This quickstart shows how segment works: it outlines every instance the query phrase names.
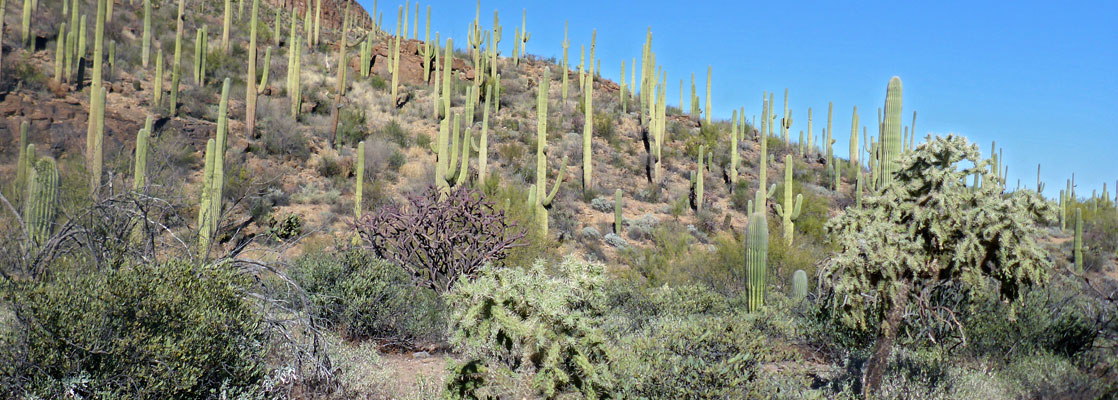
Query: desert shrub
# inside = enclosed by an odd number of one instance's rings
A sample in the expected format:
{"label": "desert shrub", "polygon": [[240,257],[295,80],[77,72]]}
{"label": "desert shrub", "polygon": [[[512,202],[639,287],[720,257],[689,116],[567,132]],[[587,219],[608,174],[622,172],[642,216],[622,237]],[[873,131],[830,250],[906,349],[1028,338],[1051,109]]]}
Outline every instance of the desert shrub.
{"label": "desert shrub", "polygon": [[[668,223],[657,227],[652,235],[653,246],[649,248],[631,248],[623,253],[623,258],[627,260],[626,264],[633,266],[633,270],[645,281],[651,286],[657,286],[667,283],[685,282],[689,280],[690,272],[681,267],[678,263],[690,255],[695,239],[685,228],[676,223]],[[630,227],[630,232],[637,230]]]}
{"label": "desert shrub", "polygon": [[298,214],[288,214],[281,219],[277,220],[274,215],[269,217],[267,225],[266,235],[273,240],[282,242],[299,237],[303,231],[303,220]]}
{"label": "desert shrub", "polygon": [[316,169],[319,175],[325,178],[331,178],[348,175],[342,173],[348,172],[349,166],[344,163],[339,157],[328,154],[323,154],[321,157]]}
{"label": "desert shrub", "polygon": [[264,143],[264,149],[267,154],[290,157],[300,161],[306,161],[310,155],[308,140],[297,122],[290,118],[289,113],[281,103],[268,97],[262,97],[259,116],[260,125],[258,129]]}
{"label": "desert shrub", "polygon": [[618,376],[625,386],[622,390],[629,397],[639,398],[708,399],[768,397],[757,391],[761,388],[754,384],[761,373],[761,363],[780,359],[780,351],[772,348],[767,337],[756,330],[748,319],[737,315],[720,315],[716,316],[692,316],[656,319],[640,333],[622,340],[620,346],[627,349],[628,358],[619,362]]}
{"label": "desert shrub", "polygon": [[409,274],[402,268],[384,260],[375,258],[371,253],[359,249],[336,253],[318,253],[301,257],[295,261],[291,274],[292,278],[307,291],[315,315],[333,323],[341,334],[350,339],[373,339],[389,345],[409,347],[419,340],[439,339],[445,325],[441,300],[432,290],[415,286]]}
{"label": "desert shrub", "polygon": [[411,133],[398,124],[396,120],[391,120],[380,130],[380,134],[384,139],[397,145],[402,148],[408,148],[411,144]]}
{"label": "desert shrub", "polygon": [[619,138],[615,126],[615,122],[612,114],[601,112],[595,112],[593,130],[595,136],[603,138],[611,146],[618,146]]}
{"label": "desert shrub", "polygon": [[[547,275],[541,262],[528,269],[483,267],[475,280],[463,282],[447,294],[447,301],[453,311],[450,318],[451,344],[469,360],[449,381],[448,391],[465,395],[498,396],[518,386],[526,386],[547,398],[554,398],[561,393],[575,393],[584,398],[608,397],[615,383],[608,365],[612,357],[596,319],[602,286],[606,281],[603,265],[567,259],[558,265],[555,277]],[[478,387],[462,388],[467,383]]]}
{"label": "desert shrub", "polygon": [[510,224],[524,228],[525,235],[522,241],[523,245],[510,249],[505,261],[507,265],[529,265],[539,259],[557,259],[557,250],[554,242],[539,229],[533,213],[533,205],[527,202],[527,186],[519,185],[490,177],[487,181],[484,191],[489,198],[499,201],[504,200],[502,208],[506,219]]}
{"label": "desert shrub", "polygon": [[366,110],[353,107],[343,107],[339,109],[338,124],[338,137],[342,145],[355,146],[359,142],[365,139],[368,135],[366,128]]}
{"label": "desert shrub", "polygon": [[375,213],[365,215],[358,223],[357,231],[367,247],[376,255],[399,264],[407,270],[419,285],[444,293],[460,279],[472,276],[482,264],[499,262],[507,255],[509,250],[520,245],[525,233],[507,222],[502,211],[496,210],[481,191],[460,187],[446,194],[431,186],[421,193],[410,196],[407,206],[391,205],[383,207]]}
{"label": "desert shrub", "polygon": [[137,264],[94,273],[59,270],[52,279],[5,292],[6,300],[22,306],[17,311],[20,319],[29,322],[19,336],[2,338],[5,351],[22,355],[0,367],[5,385],[10,389],[21,386],[27,393],[48,398],[100,396],[132,398],[166,398],[177,399],[214,398],[219,388],[248,388],[258,383],[263,376],[263,332],[261,317],[242,296],[249,280],[233,268],[221,265],[197,266],[180,262]]}

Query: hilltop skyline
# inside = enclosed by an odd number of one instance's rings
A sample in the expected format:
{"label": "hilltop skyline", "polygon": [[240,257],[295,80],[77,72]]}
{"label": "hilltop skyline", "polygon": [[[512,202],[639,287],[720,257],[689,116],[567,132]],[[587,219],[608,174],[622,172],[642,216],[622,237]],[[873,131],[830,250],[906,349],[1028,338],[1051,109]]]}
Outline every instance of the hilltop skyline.
{"label": "hilltop skyline", "polygon": [[[602,60],[602,77],[616,81],[624,59],[630,81],[632,59],[639,59],[646,29],[651,28],[658,64],[663,64],[668,76],[667,95],[670,106],[678,104],[680,80],[687,98],[693,72],[699,97],[705,98],[706,66],[713,67],[712,100],[715,119],[729,119],[732,110],[745,106],[747,117],[760,113],[762,91],[775,92],[779,115],[786,87],[793,119],[792,138],[807,127],[807,108],[813,108],[815,136],[825,124],[827,103],[834,101],[835,152],[846,157],[851,114],[854,105],[873,136],[877,110],[884,105],[885,85],[894,74],[904,80],[904,124],[911,124],[911,111],[918,111],[916,126],[919,135],[957,133],[970,138],[988,156],[991,140],[1004,150],[1009,172],[1007,187],[1035,187],[1038,162],[1048,197],[1055,197],[1074,172],[1080,198],[1102,188],[1104,181],[1114,194],[1118,167],[1109,151],[1118,148],[1118,79],[1112,75],[1118,68],[1118,25],[1107,22],[1118,15],[1118,5],[1099,2],[1059,5],[1037,2],[1017,3],[1015,9],[953,1],[924,4],[860,3],[854,6],[805,1],[775,4],[641,2],[640,6],[626,2],[606,3],[577,0],[560,4],[541,2],[482,1],[480,22],[489,29],[496,8],[504,28],[501,54],[512,54],[514,29],[520,26],[522,10],[527,9],[528,53],[561,59],[564,24],[569,21],[570,63],[578,65],[580,45],[589,46],[592,30],[597,29],[596,56]],[[457,47],[463,46],[468,26],[475,16],[476,2],[420,2],[420,38],[428,4],[432,5],[432,38],[437,31],[454,38]],[[377,1],[386,31],[394,30],[398,3]],[[373,1],[359,1],[371,14]],[[876,21],[897,20],[895,27]]]}

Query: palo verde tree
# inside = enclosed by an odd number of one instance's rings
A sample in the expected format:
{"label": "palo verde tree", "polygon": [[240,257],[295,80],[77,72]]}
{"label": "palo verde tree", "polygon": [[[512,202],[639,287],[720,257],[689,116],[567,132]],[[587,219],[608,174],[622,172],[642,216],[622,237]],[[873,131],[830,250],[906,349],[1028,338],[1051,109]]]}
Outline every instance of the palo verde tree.
{"label": "palo verde tree", "polygon": [[839,250],[829,259],[823,276],[832,292],[827,305],[842,323],[852,328],[877,329],[876,341],[866,367],[862,385],[864,395],[870,397],[880,386],[891,350],[907,308],[926,306],[932,290],[948,284],[971,292],[998,290],[1003,299],[1015,301],[1026,287],[1046,282],[1051,264],[1036,238],[1040,230],[1039,224],[1054,222],[1055,208],[1033,191],[1004,192],[1001,184],[988,184],[978,188],[966,188],[965,178],[977,174],[999,180],[990,170],[992,161],[981,159],[978,147],[959,136],[938,137],[899,157],[896,172],[879,191],[865,198],[863,208],[850,208],[827,224],[828,234],[836,241]]}

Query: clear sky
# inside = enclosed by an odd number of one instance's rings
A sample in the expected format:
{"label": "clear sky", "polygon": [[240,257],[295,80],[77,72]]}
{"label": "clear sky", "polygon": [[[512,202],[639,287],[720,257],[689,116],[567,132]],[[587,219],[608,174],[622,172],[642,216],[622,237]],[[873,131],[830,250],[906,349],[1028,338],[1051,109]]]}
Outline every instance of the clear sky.
{"label": "clear sky", "polygon": [[[834,101],[836,153],[847,154],[852,106],[858,105],[862,123],[873,128],[891,75],[903,78],[905,125],[911,123],[911,110],[918,110],[916,127],[921,139],[925,134],[961,133],[979,144],[986,156],[994,139],[1004,151],[1009,170],[1009,185],[1035,186],[1038,162],[1048,195],[1055,196],[1074,172],[1079,196],[1086,196],[1107,181],[1112,197],[1118,174],[1118,1],[967,1],[945,0],[922,2],[868,1],[634,1],[604,0],[524,1],[482,0],[481,22],[490,29],[494,10],[499,10],[504,31],[501,52],[511,55],[515,28],[521,24],[521,11],[527,9],[528,51],[535,55],[561,57],[564,23],[570,21],[571,64],[578,64],[579,45],[589,46],[591,31],[597,29],[597,51],[605,78],[617,80],[622,60],[639,59],[647,28],[651,27],[657,60],[667,71],[669,104],[678,102],[679,79],[685,79],[684,90],[690,94],[690,73],[695,73],[699,96],[704,98],[707,65],[713,68],[712,100],[716,118],[728,119],[733,109],[744,106],[748,115],[760,114],[762,91],[774,91],[780,109],[784,88],[789,88],[794,137],[807,128],[807,107],[814,108],[815,134],[825,124],[827,101]],[[468,25],[474,18],[476,2],[459,0],[420,2],[421,31],[428,3],[432,6],[432,32],[452,35],[458,48],[464,46]],[[394,30],[398,3],[379,0],[385,27]],[[371,13],[373,0],[359,0]]]}

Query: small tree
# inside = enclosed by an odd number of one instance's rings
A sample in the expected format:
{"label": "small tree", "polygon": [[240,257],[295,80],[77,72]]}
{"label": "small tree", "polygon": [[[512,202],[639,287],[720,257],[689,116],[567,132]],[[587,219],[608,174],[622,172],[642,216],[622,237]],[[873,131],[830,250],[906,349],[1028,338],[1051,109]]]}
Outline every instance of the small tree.
{"label": "small tree", "polygon": [[[893,181],[873,196],[867,197],[863,209],[851,208],[828,223],[827,231],[840,247],[825,266],[824,277],[833,291],[828,304],[844,324],[860,329],[881,320],[876,340],[863,377],[863,392],[868,398],[879,388],[891,350],[906,309],[930,304],[925,297],[940,285],[956,285],[974,291],[999,289],[1003,298],[1012,301],[1018,299],[1021,289],[1047,280],[1051,263],[1036,240],[1040,224],[1054,221],[1054,207],[1033,191],[1004,192],[1002,180],[991,170],[992,161],[980,159],[978,148],[961,137],[936,138],[903,156]],[[983,174],[986,182],[981,188],[966,188],[964,179],[975,174]]]}
{"label": "small tree", "polygon": [[356,229],[368,248],[379,257],[396,263],[409,272],[417,285],[428,287],[441,294],[449,290],[457,280],[474,275],[482,265],[502,260],[512,248],[523,245],[521,241],[526,232],[507,222],[503,212],[495,210],[491,202],[487,201],[480,191],[460,187],[444,196],[440,191],[432,187],[417,195],[411,196],[406,205],[389,205],[372,214],[365,215],[358,223]]}

